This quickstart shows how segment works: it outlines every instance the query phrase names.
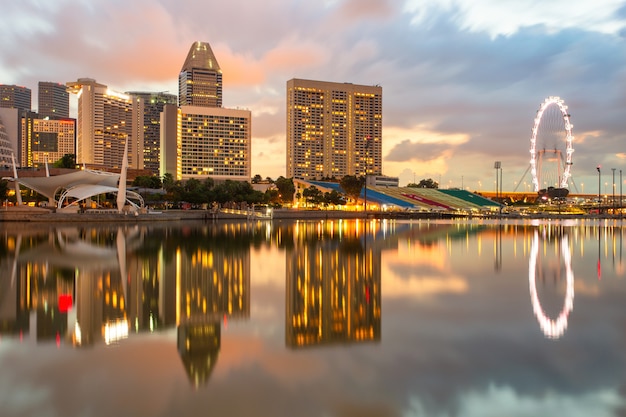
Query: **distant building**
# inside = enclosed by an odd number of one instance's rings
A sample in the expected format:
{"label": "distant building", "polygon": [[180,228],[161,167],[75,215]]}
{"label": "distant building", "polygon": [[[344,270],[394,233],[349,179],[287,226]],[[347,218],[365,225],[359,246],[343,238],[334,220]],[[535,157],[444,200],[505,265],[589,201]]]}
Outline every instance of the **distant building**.
{"label": "distant building", "polygon": [[18,151],[19,149],[19,138],[20,134],[19,123],[19,111],[15,108],[0,108],[0,167],[13,167],[13,160],[18,167],[20,162]]}
{"label": "distant building", "polygon": [[39,81],[38,86],[38,113],[41,118],[50,117],[54,117],[69,118],[69,93],[66,86],[60,83]]}
{"label": "distant building", "polygon": [[179,106],[222,107],[222,72],[209,44],[205,42],[195,42],[191,47],[179,75]]}
{"label": "distant building", "polygon": [[160,135],[161,129],[160,118],[160,114],[166,104],[171,104],[176,105],[177,99],[176,95],[163,92],[128,92],[128,94],[134,97],[140,97],[144,102],[144,132],[143,159],[144,169],[151,171],[155,175],[159,175],[160,163]]}
{"label": "distant building", "polygon": [[317,179],[334,177],[339,179],[346,175],[363,176],[367,174],[382,174],[382,87],[297,79],[287,81],[287,178]]}
{"label": "distant building", "polygon": [[21,111],[24,110],[31,111],[31,89],[22,86],[12,85],[6,85],[0,84],[0,108],[14,108]]}
{"label": "distant building", "polygon": [[75,154],[76,120],[71,118],[51,117],[42,117],[40,114],[32,112],[25,112],[21,118],[21,137],[20,162],[22,167],[43,167],[46,162],[51,165],[67,154]]}
{"label": "distant building", "polygon": [[210,177],[217,180],[251,181],[251,112],[246,110],[191,106],[183,106],[179,108],[166,104],[162,117],[161,167],[160,174],[171,173],[177,181],[192,178],[202,179]]}
{"label": "distant building", "polygon": [[368,175],[366,183],[369,186],[378,186],[395,187],[399,187],[399,177],[393,177],[381,175]]}
{"label": "distant building", "polygon": [[114,91],[90,78],[81,78],[74,82],[67,83],[69,91],[78,95],[78,106],[76,163],[107,169],[120,169],[125,146],[128,142],[128,161],[130,169],[143,169],[144,163],[143,150],[144,144],[143,101],[140,97],[134,98],[129,95]]}

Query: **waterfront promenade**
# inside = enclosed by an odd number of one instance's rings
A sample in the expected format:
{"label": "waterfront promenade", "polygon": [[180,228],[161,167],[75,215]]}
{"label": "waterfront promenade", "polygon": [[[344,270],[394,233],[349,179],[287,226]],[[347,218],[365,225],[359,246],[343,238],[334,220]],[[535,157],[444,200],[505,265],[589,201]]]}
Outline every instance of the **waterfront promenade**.
{"label": "waterfront promenade", "polygon": [[[76,223],[99,222],[105,223],[124,222],[151,222],[193,220],[290,220],[341,219],[352,219],[365,218],[366,214],[360,211],[326,210],[274,209],[270,217],[261,213],[232,210],[223,210],[216,212],[205,210],[167,210],[133,214],[134,213],[100,212],[56,213],[46,209],[26,207],[11,207],[7,209],[0,209],[0,222],[36,222],[59,223]],[[579,214],[537,213],[525,215],[514,213],[469,214],[456,212],[445,212],[371,211],[367,213],[367,218],[404,219],[531,219],[535,218],[544,219],[568,219],[577,218],[622,220],[622,217],[606,213],[598,214]]]}

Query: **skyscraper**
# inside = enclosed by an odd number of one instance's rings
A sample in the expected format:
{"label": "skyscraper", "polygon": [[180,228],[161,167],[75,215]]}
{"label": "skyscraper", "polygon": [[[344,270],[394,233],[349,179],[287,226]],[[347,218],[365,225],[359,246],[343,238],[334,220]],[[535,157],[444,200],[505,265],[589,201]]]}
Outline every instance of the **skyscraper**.
{"label": "skyscraper", "polygon": [[76,163],[81,164],[87,164],[108,169],[121,169],[125,145],[128,141],[128,168],[143,169],[143,135],[144,131],[143,118],[143,100],[111,90],[105,85],[97,83],[94,79],[82,78],[74,82],[67,82],[68,89],[73,93],[79,94],[78,105],[77,138]]}
{"label": "skyscraper", "polygon": [[161,147],[160,176],[170,172],[177,181],[192,178],[210,178],[224,180],[251,181],[251,113],[247,110],[222,108],[222,73],[215,57],[208,43],[196,41],[191,47],[179,76],[179,108],[167,104],[161,116]]}
{"label": "skyscraper", "polygon": [[14,108],[20,111],[26,110],[31,111],[31,89],[22,86],[12,85],[4,85],[0,84],[0,108]]}
{"label": "skyscraper", "polygon": [[185,106],[222,107],[222,72],[209,44],[205,42],[195,42],[191,47],[179,75],[179,106]]}
{"label": "skyscraper", "polygon": [[140,97],[144,102],[144,138],[143,157],[144,169],[150,170],[153,174],[158,175],[160,167],[160,133],[161,129],[160,118],[160,114],[166,104],[171,104],[176,105],[177,101],[176,95],[163,92],[128,92],[128,94],[134,97]]}
{"label": "skyscraper", "polygon": [[382,87],[297,79],[287,81],[287,178],[316,179],[334,177],[339,179],[346,175],[362,176],[382,173]]}
{"label": "skyscraper", "polygon": [[62,84],[53,82],[46,82],[40,81],[38,84],[38,110],[39,116],[43,118],[48,117],[60,117],[69,118],[69,93],[66,86]]}

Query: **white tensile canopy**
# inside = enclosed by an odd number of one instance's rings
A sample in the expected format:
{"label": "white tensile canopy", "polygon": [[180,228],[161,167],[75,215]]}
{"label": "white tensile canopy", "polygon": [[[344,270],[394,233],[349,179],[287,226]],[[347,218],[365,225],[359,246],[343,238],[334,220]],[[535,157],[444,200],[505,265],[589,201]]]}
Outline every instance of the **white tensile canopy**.
{"label": "white tensile canopy", "polygon": [[[113,193],[117,194],[119,190],[118,185],[120,178],[120,174],[90,170],[82,170],[71,173],[48,177],[36,177],[16,178],[12,179],[20,184],[37,192],[45,196],[51,201],[56,201],[55,196],[62,191],[61,195],[57,203],[57,208],[61,208],[63,204],[68,197],[72,197],[79,201],[104,193]],[[136,200],[143,201],[140,195],[131,191],[126,191],[126,197],[131,196]]]}

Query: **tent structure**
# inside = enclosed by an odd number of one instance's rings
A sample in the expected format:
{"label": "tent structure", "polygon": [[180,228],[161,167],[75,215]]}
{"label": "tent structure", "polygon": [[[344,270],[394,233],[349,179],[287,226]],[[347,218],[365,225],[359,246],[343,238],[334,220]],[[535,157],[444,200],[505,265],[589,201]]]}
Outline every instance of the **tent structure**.
{"label": "tent structure", "polygon": [[[120,174],[91,170],[81,170],[75,172],[55,176],[16,178],[9,178],[9,180],[16,181],[20,184],[37,192],[48,198],[50,202],[54,202],[58,210],[62,210],[67,204],[70,198],[75,199],[69,204],[77,204],[82,201],[100,194],[107,193],[119,194],[120,189],[118,186],[120,179]],[[125,201],[135,208],[143,206],[143,198],[137,193],[125,189],[121,192],[125,193]],[[139,202],[139,204],[134,203],[133,200]]]}

